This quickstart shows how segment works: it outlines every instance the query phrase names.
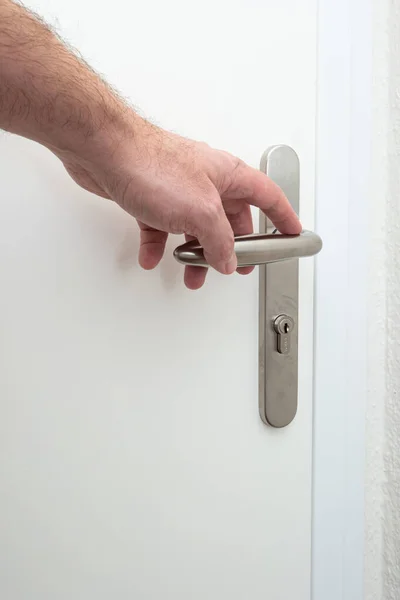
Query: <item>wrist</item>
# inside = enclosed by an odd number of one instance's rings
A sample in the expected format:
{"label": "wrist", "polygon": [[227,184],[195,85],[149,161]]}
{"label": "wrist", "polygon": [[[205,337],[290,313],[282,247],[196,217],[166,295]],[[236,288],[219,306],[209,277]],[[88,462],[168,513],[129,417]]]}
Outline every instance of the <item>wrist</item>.
{"label": "wrist", "polygon": [[141,162],[140,157],[143,153],[143,132],[151,125],[127,106],[123,105],[116,110],[114,106],[112,112],[108,106],[107,111],[98,119],[98,125],[84,141],[77,140],[75,136],[67,140],[63,136],[61,140],[57,137],[49,147],[62,161],[65,165],[72,164],[78,165],[90,174],[106,195],[114,199],[118,196],[121,190],[128,184],[128,180],[132,178],[136,166]]}
{"label": "wrist", "polygon": [[100,92],[96,103],[92,96],[85,106],[74,107],[69,113],[67,126],[56,126],[47,135],[48,145],[58,153],[74,155],[85,161],[93,163],[107,163],[123,141],[134,134],[141,126],[143,119],[122,101],[107,90],[107,98]]}

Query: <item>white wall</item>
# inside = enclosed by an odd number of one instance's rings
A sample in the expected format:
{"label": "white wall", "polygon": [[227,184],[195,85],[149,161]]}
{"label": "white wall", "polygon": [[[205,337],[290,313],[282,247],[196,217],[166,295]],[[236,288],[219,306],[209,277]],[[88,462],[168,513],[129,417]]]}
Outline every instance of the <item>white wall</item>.
{"label": "white wall", "polygon": [[397,600],[400,596],[400,48],[399,44],[400,24],[400,0],[374,0],[373,27],[373,84],[372,159],[370,209],[370,241],[368,291],[368,385],[366,431],[365,531],[365,600]]}

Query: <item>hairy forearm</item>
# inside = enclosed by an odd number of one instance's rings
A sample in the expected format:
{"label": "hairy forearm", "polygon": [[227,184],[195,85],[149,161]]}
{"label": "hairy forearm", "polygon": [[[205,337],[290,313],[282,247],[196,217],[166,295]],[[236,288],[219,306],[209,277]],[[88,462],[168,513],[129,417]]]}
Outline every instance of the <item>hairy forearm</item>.
{"label": "hairy forearm", "polygon": [[[36,17],[11,0],[0,0],[0,128],[36,140],[49,148],[58,156],[73,179],[86,190],[113,200],[138,221],[141,231],[140,264],[147,269],[154,268],[162,258],[168,233],[182,233],[198,239],[204,249],[204,255],[209,264],[222,273],[231,273],[236,269],[237,261],[234,251],[234,234],[243,235],[252,231],[251,204],[262,209],[282,233],[295,234],[301,232],[301,224],[281,190],[263,174],[230,155],[155,127],[137,115],[81,60],[62,43],[55,34]],[[185,276],[186,286],[195,289],[204,283],[206,269],[189,267]]]}
{"label": "hairy forearm", "polygon": [[9,0],[0,0],[0,128],[24,136],[61,151],[78,151],[83,154],[95,151],[97,146],[101,146],[102,153],[119,141],[118,137],[125,135],[127,130],[131,130],[135,119],[139,122],[140,118],[81,60],[61,42],[58,38],[41,20],[21,6]]}

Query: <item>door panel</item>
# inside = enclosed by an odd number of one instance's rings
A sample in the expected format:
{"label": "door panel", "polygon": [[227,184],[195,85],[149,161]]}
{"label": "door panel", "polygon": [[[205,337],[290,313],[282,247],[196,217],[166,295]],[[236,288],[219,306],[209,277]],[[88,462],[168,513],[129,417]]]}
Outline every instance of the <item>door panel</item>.
{"label": "door panel", "polygon": [[[0,208],[0,267],[2,286],[0,305],[0,454],[1,494],[0,595],[8,600],[115,598],[190,600],[288,600],[310,600],[312,361],[312,258],[300,263],[299,410],[291,426],[278,431],[262,424],[258,412],[258,275],[225,277],[211,271],[204,289],[194,293],[182,286],[183,268],[172,259],[172,250],[182,239],[172,236],[161,268],[148,274],[137,266],[138,230],[132,219],[110,203],[80,190],[67,176],[58,161],[43,148],[4,133],[0,138],[2,193]],[[165,127],[231,151],[256,167],[267,145],[283,142],[296,148],[301,160],[301,219],[307,228],[313,227],[316,0],[246,0],[191,3],[178,0],[131,3],[115,0],[112,6],[91,1],[38,0],[29,4],[52,22],[60,21],[61,31],[82,54],[145,113]]]}

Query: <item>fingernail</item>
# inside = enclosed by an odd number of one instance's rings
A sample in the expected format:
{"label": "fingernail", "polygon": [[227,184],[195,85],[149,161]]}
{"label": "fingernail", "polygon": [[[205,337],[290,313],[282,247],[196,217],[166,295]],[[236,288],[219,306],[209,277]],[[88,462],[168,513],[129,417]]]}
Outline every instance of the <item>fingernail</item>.
{"label": "fingernail", "polygon": [[230,274],[234,272],[236,270],[237,266],[237,259],[236,254],[233,254],[230,259],[225,265],[225,272],[226,274]]}

